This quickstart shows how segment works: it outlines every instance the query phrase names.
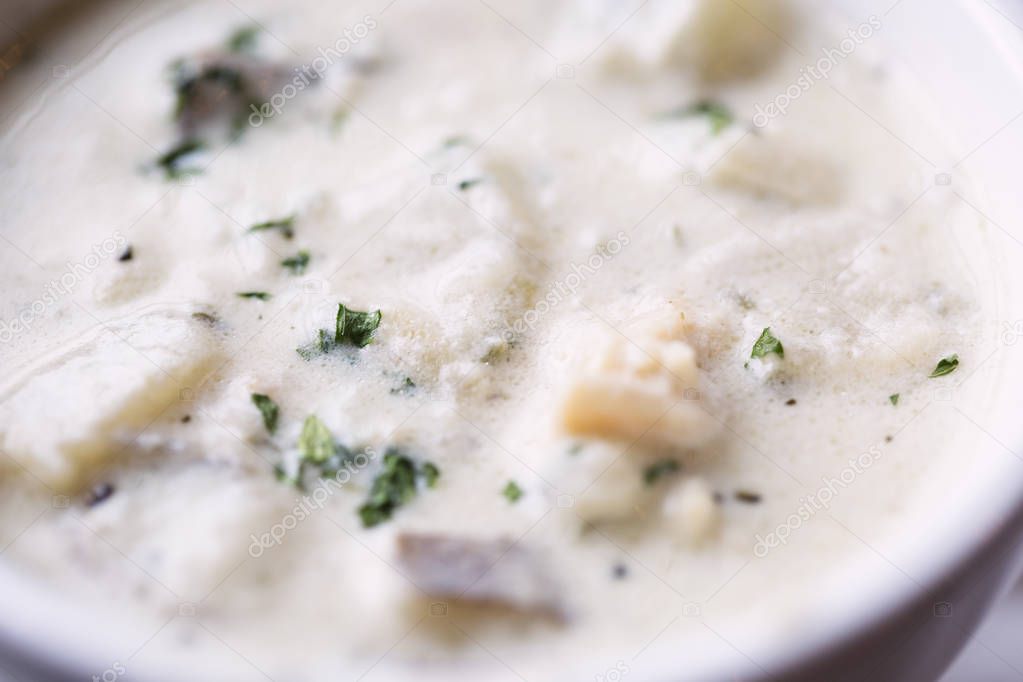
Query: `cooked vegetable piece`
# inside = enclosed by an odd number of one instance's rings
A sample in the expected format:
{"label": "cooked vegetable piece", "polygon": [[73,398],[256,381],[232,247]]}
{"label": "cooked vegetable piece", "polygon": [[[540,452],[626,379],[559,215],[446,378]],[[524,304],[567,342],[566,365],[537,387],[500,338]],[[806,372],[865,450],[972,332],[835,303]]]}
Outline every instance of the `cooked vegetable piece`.
{"label": "cooked vegetable piece", "polygon": [[562,601],[562,591],[551,570],[545,563],[540,554],[511,539],[480,540],[437,534],[401,533],[397,539],[397,562],[415,585],[431,598],[450,599],[456,602],[503,607],[516,611],[546,616],[561,621],[568,620],[567,610]]}

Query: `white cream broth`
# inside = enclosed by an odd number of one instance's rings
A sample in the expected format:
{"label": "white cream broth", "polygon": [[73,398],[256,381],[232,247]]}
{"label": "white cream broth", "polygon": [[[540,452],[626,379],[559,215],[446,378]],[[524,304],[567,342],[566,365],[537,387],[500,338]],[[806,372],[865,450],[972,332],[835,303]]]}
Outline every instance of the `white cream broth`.
{"label": "white cream broth", "polygon": [[[619,679],[664,646],[689,659],[739,658],[728,634],[746,628],[785,643],[826,619],[830,586],[851,567],[924,560],[900,555],[900,537],[919,531],[954,474],[977,464],[937,403],[985,360],[990,307],[963,253],[984,251],[977,217],[934,178],[939,171],[878,121],[925,129],[911,82],[880,50],[880,22],[822,79],[800,71],[857,29],[797,3],[649,2],[636,11],[610,2],[396,2],[388,3],[255,2],[105,3],[55,28],[0,90],[10,120],[1,141],[3,384],[0,388],[2,562],[63,594],[70,609],[95,613],[97,646],[138,678],[394,679],[471,670],[490,679]],[[220,67],[209,104],[218,121],[176,122],[172,63]],[[304,464],[304,490],[285,480],[311,452],[298,444],[310,414],[354,454],[329,484],[316,463]],[[364,510],[389,448],[417,470],[398,504]],[[202,171],[170,178],[153,160],[192,136],[207,146],[183,165]],[[756,115],[794,84],[800,92],[783,116]],[[252,44],[230,54],[222,47],[233,31],[257,23]],[[279,409],[272,434],[251,395],[266,395]],[[231,94],[236,73],[259,82],[260,96]],[[350,328],[376,310],[382,316],[374,332]],[[355,312],[336,341],[338,303]],[[250,231],[250,226],[290,217],[290,226]],[[326,348],[298,354],[328,329]],[[307,252],[306,269],[281,263]],[[186,95],[184,117],[203,117]]]}

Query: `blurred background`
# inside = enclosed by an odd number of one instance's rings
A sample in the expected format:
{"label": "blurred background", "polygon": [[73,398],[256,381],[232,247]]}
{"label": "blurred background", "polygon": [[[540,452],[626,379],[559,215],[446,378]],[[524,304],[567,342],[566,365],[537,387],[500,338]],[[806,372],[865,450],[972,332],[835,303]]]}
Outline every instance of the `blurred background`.
{"label": "blurred background", "polygon": [[1023,627],[1023,581],[995,610],[977,635],[953,666],[940,682],[1017,682],[1023,679]]}

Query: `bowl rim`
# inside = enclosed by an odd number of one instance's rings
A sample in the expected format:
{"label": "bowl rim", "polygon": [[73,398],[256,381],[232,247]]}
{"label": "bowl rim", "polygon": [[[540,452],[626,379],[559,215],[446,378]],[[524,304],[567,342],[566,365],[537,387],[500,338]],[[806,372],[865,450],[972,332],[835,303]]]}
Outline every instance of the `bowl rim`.
{"label": "bowl rim", "polygon": [[[851,648],[892,621],[894,616],[914,610],[922,604],[933,603],[933,595],[945,585],[957,582],[970,572],[978,557],[995,548],[1009,546],[1006,555],[1012,554],[1023,531],[1023,477],[998,479],[1002,485],[996,498],[987,497],[973,524],[974,533],[963,533],[958,542],[939,554],[912,588],[906,589],[882,584],[863,604],[810,635],[797,646],[785,651],[770,650],[746,652],[757,664],[742,673],[751,679],[766,679],[799,671]],[[79,679],[83,664],[106,667],[111,663],[89,640],[88,621],[52,619],[46,615],[68,615],[60,599],[0,563],[0,592],[9,606],[0,615],[0,661],[15,660],[35,671],[55,679]],[[1006,31],[985,14],[983,8],[962,0],[952,1],[977,32],[976,39],[988,38],[1001,63],[1016,75],[1015,86],[1023,93],[1023,44],[1008,38]],[[690,670],[699,676],[717,677],[726,671],[711,662],[705,669]],[[659,660],[657,667],[662,673],[678,662],[677,650],[672,660]],[[56,629],[62,656],[56,656],[47,642],[53,642]],[[1013,443],[1023,443],[1022,424],[1015,427]],[[727,671],[728,676],[736,673],[732,661]],[[68,0],[49,0],[52,7]]]}

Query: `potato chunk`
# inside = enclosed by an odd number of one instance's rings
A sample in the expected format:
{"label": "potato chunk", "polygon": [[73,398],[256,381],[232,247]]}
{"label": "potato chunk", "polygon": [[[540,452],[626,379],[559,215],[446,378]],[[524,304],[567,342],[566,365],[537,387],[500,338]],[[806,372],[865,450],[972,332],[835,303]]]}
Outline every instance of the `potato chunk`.
{"label": "potato chunk", "polygon": [[35,476],[56,489],[73,490],[92,468],[101,465],[118,453],[118,436],[138,433],[179,398],[190,398],[219,355],[207,329],[186,314],[162,312],[143,314],[125,322],[108,324],[95,333],[46,358],[0,389],[0,447]]}
{"label": "potato chunk", "polygon": [[692,544],[699,544],[714,534],[720,522],[720,510],[714,500],[713,493],[705,481],[699,478],[692,478],[687,480],[676,490],[665,498],[662,508],[665,520],[680,538]]}
{"label": "potato chunk", "polygon": [[700,0],[690,18],[676,35],[666,58],[674,65],[691,64],[703,79],[711,81],[753,76],[769,66],[785,46],[784,40],[777,32],[787,33],[792,16],[783,0]]}
{"label": "potato chunk", "polygon": [[627,331],[628,337],[611,331],[587,366],[571,380],[562,405],[562,421],[566,430],[574,435],[631,440],[649,438],[672,446],[689,447],[701,445],[715,433],[717,423],[704,407],[695,353],[684,339],[684,325],[680,315],[673,314],[667,319],[648,322]]}
{"label": "potato chunk", "polygon": [[564,51],[578,54],[580,59],[588,58],[595,40],[602,44],[597,54],[603,69],[610,75],[632,78],[650,76],[664,69],[679,72],[691,72],[700,82],[715,83],[756,76],[776,64],[796,29],[795,16],[787,0],[660,0],[643,4],[643,8],[623,24],[617,3],[586,3],[583,22],[594,28],[584,41],[579,40],[579,21],[574,21],[564,32]]}

